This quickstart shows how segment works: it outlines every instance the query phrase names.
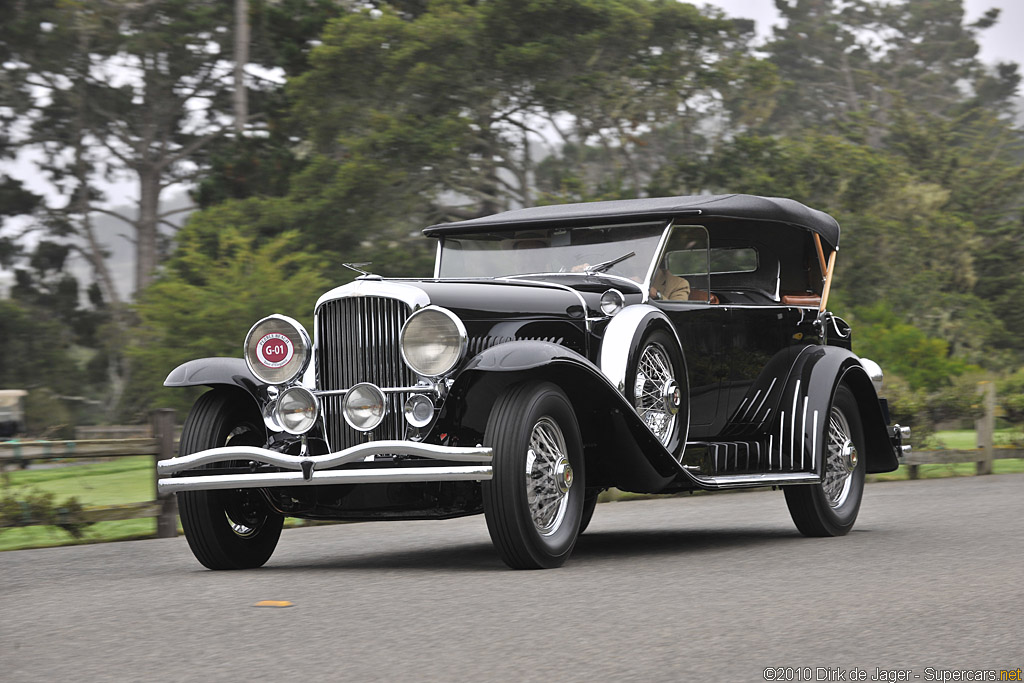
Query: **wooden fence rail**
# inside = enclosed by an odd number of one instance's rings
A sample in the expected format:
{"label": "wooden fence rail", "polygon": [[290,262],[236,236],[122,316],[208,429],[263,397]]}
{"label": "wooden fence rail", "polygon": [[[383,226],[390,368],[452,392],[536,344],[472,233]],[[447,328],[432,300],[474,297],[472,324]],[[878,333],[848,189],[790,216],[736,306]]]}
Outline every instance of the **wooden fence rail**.
{"label": "wooden fence rail", "polygon": [[[152,437],[116,439],[91,439],[75,441],[49,441],[0,442],[0,468],[13,463],[19,464],[27,461],[79,458],[117,457],[145,455],[154,456],[154,500],[120,505],[84,508],[82,521],[93,522],[157,517],[157,537],[174,537],[177,529],[177,517],[176,500],[173,494],[156,496],[156,461],[173,457],[176,451],[174,410],[156,410],[152,417]],[[955,450],[913,451],[902,459],[902,464],[909,465],[910,478],[917,479],[918,467],[923,464],[976,463],[978,475],[991,473],[992,459],[1024,458],[1024,449],[993,447],[989,435],[986,443],[978,449]],[[979,430],[979,440],[986,441],[986,434]]]}
{"label": "wooden fence rail", "polygon": [[[156,487],[157,478],[156,461],[173,457],[176,453],[176,441],[175,411],[171,409],[162,409],[153,412],[151,417],[152,437],[113,439],[91,439],[72,441],[16,441],[0,442],[0,470],[12,463],[18,465],[40,460],[137,456],[154,456],[153,477],[153,490],[154,500],[128,504],[94,507],[86,507],[81,514],[81,521],[88,522],[110,521],[157,517],[156,536],[160,538],[175,537],[177,528],[177,514],[176,499],[173,494],[158,495]],[[30,519],[24,526],[33,524]]]}

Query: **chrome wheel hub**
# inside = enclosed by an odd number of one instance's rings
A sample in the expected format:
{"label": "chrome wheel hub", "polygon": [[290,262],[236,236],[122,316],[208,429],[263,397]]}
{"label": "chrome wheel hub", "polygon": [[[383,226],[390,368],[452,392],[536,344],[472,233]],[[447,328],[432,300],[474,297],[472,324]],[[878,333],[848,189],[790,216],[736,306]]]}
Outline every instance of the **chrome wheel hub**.
{"label": "chrome wheel hub", "polygon": [[555,476],[556,483],[560,492],[564,494],[568,492],[571,487],[573,478],[573,471],[567,459],[563,458],[556,467]]}
{"label": "chrome wheel hub", "polygon": [[638,362],[634,390],[634,404],[638,413],[647,425],[663,444],[667,444],[672,435],[675,421],[681,402],[681,395],[673,375],[672,365],[666,349],[658,343],[651,343],[645,347]]}
{"label": "chrome wheel hub", "polygon": [[557,423],[547,417],[542,417],[533,427],[526,459],[526,485],[527,501],[533,522],[538,532],[545,536],[554,534],[560,526],[568,506],[569,494],[573,481],[573,471],[568,459],[563,434]]}
{"label": "chrome wheel hub", "polygon": [[843,505],[847,500],[853,479],[852,474],[858,464],[859,456],[851,438],[849,425],[844,413],[834,406],[830,414],[829,432],[822,487],[831,508],[837,508]]}
{"label": "chrome wheel hub", "polygon": [[258,533],[266,520],[266,512],[260,509],[258,500],[254,499],[249,491],[240,490],[232,492],[224,491],[222,495],[231,497],[230,501],[225,507],[225,516],[230,527],[235,534],[241,537],[249,537]]}
{"label": "chrome wheel hub", "polygon": [[842,450],[843,458],[848,471],[852,473],[856,468],[858,460],[858,453],[854,445],[849,440],[843,445]]}

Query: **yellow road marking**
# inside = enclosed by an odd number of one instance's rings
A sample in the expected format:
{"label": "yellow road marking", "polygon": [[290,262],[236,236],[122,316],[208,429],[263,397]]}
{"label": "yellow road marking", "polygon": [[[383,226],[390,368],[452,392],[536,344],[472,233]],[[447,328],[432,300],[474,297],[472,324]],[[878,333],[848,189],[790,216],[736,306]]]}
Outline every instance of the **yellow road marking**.
{"label": "yellow road marking", "polygon": [[289,607],[293,605],[293,603],[288,601],[263,600],[254,604],[254,606],[259,607],[279,607],[277,608]]}

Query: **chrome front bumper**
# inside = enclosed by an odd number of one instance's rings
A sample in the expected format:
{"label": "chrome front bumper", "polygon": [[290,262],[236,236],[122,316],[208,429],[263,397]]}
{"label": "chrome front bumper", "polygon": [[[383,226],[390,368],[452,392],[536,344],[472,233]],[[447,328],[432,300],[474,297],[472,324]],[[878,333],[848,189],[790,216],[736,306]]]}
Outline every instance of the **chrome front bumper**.
{"label": "chrome front bumper", "polygon": [[[483,481],[492,479],[492,449],[488,447],[447,447],[400,440],[386,440],[360,444],[337,452],[314,456],[296,456],[251,446],[232,446],[210,449],[157,462],[158,475],[168,475],[218,462],[243,460],[270,465],[293,471],[287,472],[256,472],[220,475],[202,475],[159,478],[157,488],[159,494],[182,491],[362,483],[459,481]],[[335,470],[330,468],[364,460],[368,457],[386,454],[415,456],[443,461],[473,463],[469,465],[427,465],[419,467],[370,468]]]}

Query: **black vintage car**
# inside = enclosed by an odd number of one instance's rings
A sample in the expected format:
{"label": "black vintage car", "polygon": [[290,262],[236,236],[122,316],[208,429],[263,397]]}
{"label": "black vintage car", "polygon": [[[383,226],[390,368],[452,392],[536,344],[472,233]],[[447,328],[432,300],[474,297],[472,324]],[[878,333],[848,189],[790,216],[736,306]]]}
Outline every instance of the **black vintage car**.
{"label": "black vintage car", "polygon": [[610,487],[645,493],[780,486],[798,530],[810,536],[842,536],[853,527],[861,503],[865,473],[895,470],[908,429],[890,425],[878,365],[851,352],[851,327],[825,309],[841,232],[834,218],[789,199],[725,195],[642,199],[530,208],[425,229],[439,243],[433,279],[384,279],[369,272],[321,296],[315,307],[313,336],[288,316],[272,315],[256,322],[245,339],[243,359],[211,358],[190,361],[169,373],[167,387],[209,385],[185,421],[179,457],[160,462],[160,492],[177,492],[183,529],[198,561],[215,570],[264,565],[277,544],[285,516],[337,520],[441,519],[484,512],[491,538],[503,560],[514,569],[561,566],[592,517],[599,492]]}

